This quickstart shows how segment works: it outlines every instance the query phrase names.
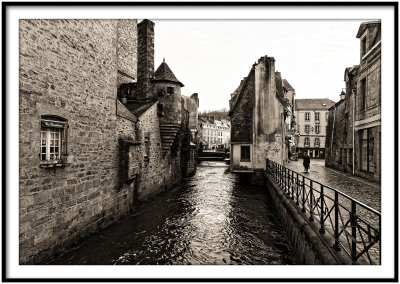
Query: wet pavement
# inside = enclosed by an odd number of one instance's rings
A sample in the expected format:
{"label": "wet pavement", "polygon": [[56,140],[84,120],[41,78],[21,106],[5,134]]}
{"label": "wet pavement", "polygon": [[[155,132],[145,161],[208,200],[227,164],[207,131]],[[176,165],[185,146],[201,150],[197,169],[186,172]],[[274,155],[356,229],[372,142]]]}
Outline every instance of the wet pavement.
{"label": "wet pavement", "polygon": [[325,161],[321,160],[311,159],[309,173],[304,173],[303,161],[300,157],[298,161],[291,161],[290,163],[286,163],[285,167],[302,174],[309,178],[331,187],[340,191],[365,204],[380,212],[381,210],[381,188],[380,184],[358,177],[347,174],[331,168],[325,167]]}
{"label": "wet pavement", "polygon": [[296,258],[280,222],[278,214],[275,210],[264,188],[241,183],[236,175],[230,173],[227,165],[222,162],[209,162],[203,161],[199,165],[195,176],[184,180],[180,185],[136,209],[134,213],[119,223],[113,225],[87,239],[78,246],[47,264],[212,264],[258,264],[262,265],[279,264],[296,264]]}

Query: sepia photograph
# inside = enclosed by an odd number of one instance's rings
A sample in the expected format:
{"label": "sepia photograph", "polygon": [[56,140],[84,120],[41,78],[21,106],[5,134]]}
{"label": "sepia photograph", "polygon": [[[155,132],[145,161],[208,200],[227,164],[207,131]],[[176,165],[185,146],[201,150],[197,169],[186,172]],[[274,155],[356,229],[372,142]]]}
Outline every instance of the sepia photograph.
{"label": "sepia photograph", "polygon": [[3,193],[3,210],[6,203],[7,243],[5,279],[107,279],[200,280],[243,279],[247,281],[275,279],[294,281],[310,279],[397,279],[397,184],[395,173],[397,169],[397,81],[398,69],[397,1],[379,6],[354,6],[310,7],[254,5],[199,5],[198,9],[179,4],[95,6],[27,7],[9,4],[7,31],[7,74],[6,108],[7,114],[7,161],[13,174],[7,174],[7,191]]}

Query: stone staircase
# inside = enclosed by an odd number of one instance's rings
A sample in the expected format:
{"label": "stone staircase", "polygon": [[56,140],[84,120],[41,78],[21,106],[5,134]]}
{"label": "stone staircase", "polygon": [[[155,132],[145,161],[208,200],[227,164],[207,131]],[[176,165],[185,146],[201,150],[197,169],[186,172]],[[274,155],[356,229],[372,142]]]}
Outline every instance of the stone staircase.
{"label": "stone staircase", "polygon": [[170,151],[171,147],[180,128],[180,124],[161,124],[160,126],[160,130],[162,146],[162,152],[164,156]]}

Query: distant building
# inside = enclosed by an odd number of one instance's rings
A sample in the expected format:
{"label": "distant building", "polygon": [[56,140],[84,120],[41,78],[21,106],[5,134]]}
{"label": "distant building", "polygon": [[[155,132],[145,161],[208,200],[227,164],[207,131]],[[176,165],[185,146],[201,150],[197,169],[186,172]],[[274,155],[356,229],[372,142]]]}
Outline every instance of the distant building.
{"label": "distant building", "polygon": [[312,158],[318,158],[325,159],[325,150],[326,128],[328,120],[329,111],[327,110],[336,103],[331,100],[324,97],[324,99],[295,99],[295,114],[297,125],[298,140],[297,145],[297,149],[299,157],[303,157],[305,152]]}
{"label": "distant building", "polygon": [[215,120],[215,124],[217,129],[217,144],[218,142],[217,148],[222,148],[224,149],[229,148],[230,144],[230,122],[226,120]]}
{"label": "distant building", "polygon": [[198,119],[198,128],[199,138],[203,145],[207,149],[218,149],[216,148],[224,149],[228,147],[230,136],[230,126],[229,121],[225,120],[216,120],[215,117],[205,116],[200,116]]}
{"label": "distant building", "polygon": [[330,109],[330,114],[328,128],[328,136],[326,165],[344,171],[372,180],[377,181],[381,180],[381,21],[363,22],[359,28],[356,37],[360,39],[360,64],[345,69],[345,74],[344,79],[346,83],[346,89],[341,95],[341,99],[335,106]]}
{"label": "distant building", "polygon": [[231,94],[229,115],[231,119],[231,170],[234,172],[262,172],[266,167],[266,158],[282,164],[285,158],[285,142],[286,130],[285,117],[288,112],[288,107],[289,102],[285,99],[283,85],[280,73],[275,71],[275,60],[273,57],[263,56],[252,67],[248,75],[240,83],[238,88]]}

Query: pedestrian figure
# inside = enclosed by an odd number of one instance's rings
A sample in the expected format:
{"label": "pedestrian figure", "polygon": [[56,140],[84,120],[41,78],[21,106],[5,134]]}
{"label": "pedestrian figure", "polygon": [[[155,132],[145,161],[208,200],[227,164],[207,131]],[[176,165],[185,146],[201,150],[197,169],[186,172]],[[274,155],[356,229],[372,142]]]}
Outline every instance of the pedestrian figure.
{"label": "pedestrian figure", "polygon": [[303,163],[304,169],[305,167],[305,172],[308,173],[308,169],[310,168],[310,157],[306,154],[308,153],[304,153]]}

